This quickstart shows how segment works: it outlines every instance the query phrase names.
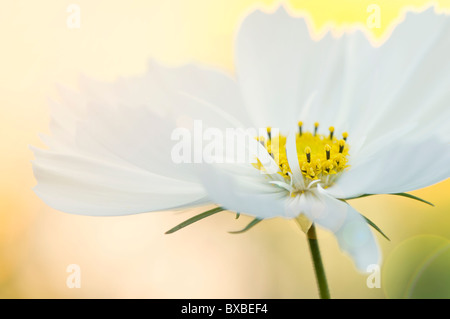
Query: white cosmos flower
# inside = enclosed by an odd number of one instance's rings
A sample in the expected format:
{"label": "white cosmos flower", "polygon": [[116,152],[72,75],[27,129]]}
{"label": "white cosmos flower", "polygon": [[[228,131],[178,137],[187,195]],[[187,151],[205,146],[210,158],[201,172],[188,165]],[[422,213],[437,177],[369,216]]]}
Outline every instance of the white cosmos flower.
{"label": "white cosmos flower", "polygon": [[[350,255],[361,270],[380,261],[380,252],[365,218],[343,200],[369,194],[403,193],[433,184],[449,177],[450,106],[450,17],[436,14],[430,9],[422,13],[409,13],[384,44],[375,48],[361,31],[354,30],[337,38],[328,33],[319,40],[312,40],[304,19],[290,16],[283,7],[272,14],[255,11],[243,21],[236,40],[236,76],[231,77],[220,71],[195,65],[170,68],[152,62],[145,76],[121,79],[113,83],[104,83],[82,78],[79,93],[64,88],[60,88],[61,102],[52,102],[51,136],[42,136],[49,150],[34,149],[36,159],[32,165],[38,183],[34,191],[49,205],[64,212],[97,216],[124,215],[214,203],[226,209],[265,219],[275,217],[295,218],[299,216],[335,233],[341,248]],[[262,174],[265,168],[254,164],[176,164],[170,155],[175,142],[170,138],[175,127],[188,126],[193,120],[202,120],[203,128],[264,127],[279,128],[282,146],[276,150],[271,150],[266,139],[263,146],[255,141],[267,163],[276,164],[278,173]],[[328,127],[333,127],[333,138],[328,141]],[[320,122],[315,138],[313,124]],[[320,167],[314,167],[316,159],[321,159]],[[302,136],[297,122],[301,120]]]}

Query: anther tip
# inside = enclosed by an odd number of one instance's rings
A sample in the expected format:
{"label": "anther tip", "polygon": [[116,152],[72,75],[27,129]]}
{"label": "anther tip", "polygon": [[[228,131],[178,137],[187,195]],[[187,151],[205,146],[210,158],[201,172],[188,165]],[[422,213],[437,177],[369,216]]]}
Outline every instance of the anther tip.
{"label": "anther tip", "polygon": [[300,120],[298,123],[298,126],[302,126],[303,124],[302,120],[301,122]]}
{"label": "anther tip", "polygon": [[329,129],[330,132],[334,132],[334,127],[332,126],[330,126]]}
{"label": "anther tip", "polygon": [[342,135],[345,140],[348,136],[348,133],[347,132],[343,132]]}
{"label": "anther tip", "polygon": [[267,132],[270,133],[271,131],[271,127],[267,127]]}
{"label": "anther tip", "polygon": [[305,153],[308,154],[312,153],[311,152],[311,148],[310,147],[306,147],[305,149]]}
{"label": "anther tip", "polygon": [[329,152],[330,150],[331,152],[331,146],[327,144],[325,146],[325,151]]}
{"label": "anther tip", "polygon": [[315,122],[314,125],[316,128],[319,126],[319,122]]}

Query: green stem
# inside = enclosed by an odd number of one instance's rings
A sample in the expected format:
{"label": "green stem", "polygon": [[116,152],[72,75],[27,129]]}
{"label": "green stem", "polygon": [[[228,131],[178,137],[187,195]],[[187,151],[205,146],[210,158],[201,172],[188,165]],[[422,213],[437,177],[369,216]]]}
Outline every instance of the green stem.
{"label": "green stem", "polygon": [[318,242],[315,227],[313,223],[307,232],[308,241],[311,254],[315,271],[317,283],[318,285],[320,297],[322,299],[330,299],[330,295],[329,291],[326,277],[322,261]]}

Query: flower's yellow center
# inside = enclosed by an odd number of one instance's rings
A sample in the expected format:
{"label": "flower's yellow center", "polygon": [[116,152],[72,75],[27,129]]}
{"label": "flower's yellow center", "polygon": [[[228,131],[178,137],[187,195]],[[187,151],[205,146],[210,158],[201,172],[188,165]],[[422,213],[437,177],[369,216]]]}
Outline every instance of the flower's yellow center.
{"label": "flower's yellow center", "polygon": [[[299,162],[299,166],[306,184],[312,181],[317,180],[326,181],[327,184],[343,171],[347,167],[349,146],[346,142],[348,135],[346,132],[342,134],[342,139],[335,138],[334,127],[330,127],[328,135],[318,134],[319,123],[314,123],[314,132],[303,132],[303,123],[299,121],[298,126],[299,130],[296,136],[296,141],[297,157]],[[259,137],[258,139],[265,147],[274,160],[280,168],[279,174],[286,178],[290,178],[291,169],[290,169],[286,152],[286,136],[280,134],[273,136],[270,126],[267,130],[267,137]],[[258,163],[256,168],[262,169],[261,165]]]}

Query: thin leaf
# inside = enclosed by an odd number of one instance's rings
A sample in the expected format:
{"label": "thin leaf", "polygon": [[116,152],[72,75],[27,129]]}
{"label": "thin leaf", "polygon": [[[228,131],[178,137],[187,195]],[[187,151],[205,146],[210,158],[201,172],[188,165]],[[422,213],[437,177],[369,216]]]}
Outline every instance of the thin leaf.
{"label": "thin leaf", "polygon": [[366,217],[362,215],[361,215],[366,221],[366,222],[376,230],[384,237],[389,241],[391,240],[386,236],[388,235],[385,235],[379,227],[369,219]]}
{"label": "thin leaf", "polygon": [[430,202],[427,201],[416,196],[406,193],[394,193],[389,195],[394,195],[401,196],[412,199],[419,201],[432,206],[434,207],[435,205]]}
{"label": "thin leaf", "polygon": [[205,212],[204,212],[189,219],[185,221],[174,227],[166,232],[164,233],[166,234],[170,234],[175,232],[200,220],[225,210],[225,209],[221,207],[217,207]]}
{"label": "thin leaf", "polygon": [[239,234],[245,232],[256,225],[257,224],[261,221],[263,220],[261,219],[256,218],[250,222],[245,228],[239,231],[232,231],[228,233],[235,234]]}
{"label": "thin leaf", "polygon": [[[416,200],[432,206],[434,207],[434,204],[418,197],[407,193],[391,193],[389,194],[384,194],[387,195],[395,195],[404,197]],[[384,195],[382,194],[365,194],[356,197],[348,198],[344,199],[344,201],[348,200],[361,198],[376,195]]]}
{"label": "thin leaf", "polygon": [[352,197],[343,199],[340,199],[344,201],[355,199],[357,199],[370,196],[377,195],[375,194],[364,194],[356,197]]}

